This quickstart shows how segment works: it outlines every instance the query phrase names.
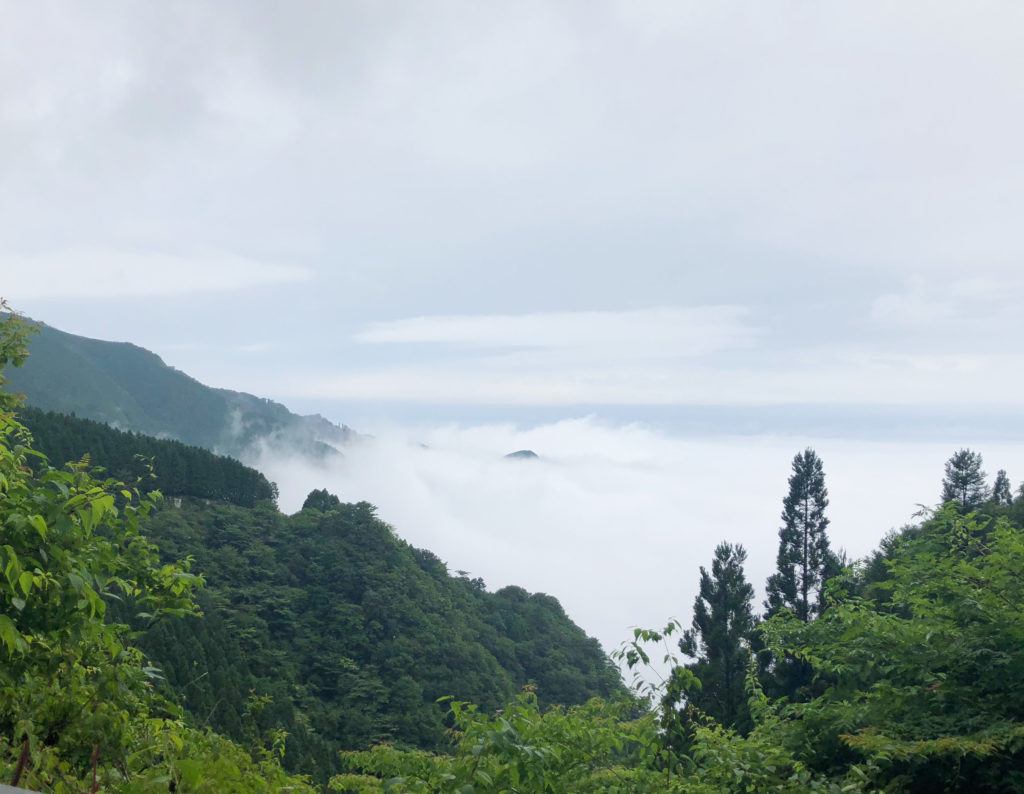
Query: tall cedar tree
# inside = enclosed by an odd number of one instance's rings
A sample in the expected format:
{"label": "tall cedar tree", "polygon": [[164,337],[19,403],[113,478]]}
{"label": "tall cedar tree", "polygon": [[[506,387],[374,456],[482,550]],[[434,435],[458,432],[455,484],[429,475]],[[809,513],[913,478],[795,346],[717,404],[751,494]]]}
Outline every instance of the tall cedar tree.
{"label": "tall cedar tree", "polygon": [[953,501],[959,504],[964,511],[973,511],[989,499],[990,493],[986,484],[986,473],[982,470],[983,460],[981,454],[967,449],[960,449],[945,463],[945,475],[942,486],[942,503]]}
{"label": "tall cedar tree", "polygon": [[743,567],[747,556],[744,547],[723,542],[716,547],[710,575],[704,567],[700,567],[700,589],[694,604],[692,626],[679,643],[681,651],[697,661],[687,666],[701,682],[702,688],[689,694],[689,702],[726,726],[746,733],[752,726],[744,684],[751,656],[749,641],[754,625],[752,606],[754,590],[746,580]]}
{"label": "tall cedar tree", "polygon": [[1010,505],[1013,501],[1013,497],[1010,480],[1005,470],[1000,469],[997,473],[994,483],[992,493],[992,500],[996,503],[1002,505]]}
{"label": "tall cedar tree", "polygon": [[829,504],[822,461],[812,449],[808,448],[794,457],[792,464],[793,472],[788,481],[790,493],[785,497],[776,572],[768,578],[766,607],[770,616],[787,607],[801,620],[810,621],[822,612],[823,605],[823,584],[830,576],[838,572],[839,562],[831,549],[826,531],[829,523],[824,511]]}

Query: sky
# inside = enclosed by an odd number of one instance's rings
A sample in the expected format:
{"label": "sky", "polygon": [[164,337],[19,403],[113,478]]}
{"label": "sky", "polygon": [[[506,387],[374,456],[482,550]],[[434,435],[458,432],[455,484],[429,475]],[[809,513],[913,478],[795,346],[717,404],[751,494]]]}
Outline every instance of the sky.
{"label": "sky", "polygon": [[[718,453],[745,456],[728,438],[777,439],[783,454],[758,522],[775,522],[787,460],[804,442],[874,449],[891,477],[899,470],[885,443],[906,440],[932,479],[949,445],[1023,440],[1024,216],[1024,6],[1015,2],[515,2],[415,2],[21,3],[0,0],[0,293],[17,309],[73,333],[139,343],[206,383],[248,391],[378,434],[394,445],[440,432],[470,462],[476,453],[463,434],[492,432],[493,455],[536,428],[613,427],[647,461],[636,427],[670,445],[719,439]],[[436,538],[456,510],[459,489],[436,484]],[[364,484],[396,519],[409,508],[386,483]],[[875,528],[898,525],[912,508],[901,502]],[[545,453],[572,458],[572,447],[560,436]],[[923,484],[908,503],[933,497]]]}

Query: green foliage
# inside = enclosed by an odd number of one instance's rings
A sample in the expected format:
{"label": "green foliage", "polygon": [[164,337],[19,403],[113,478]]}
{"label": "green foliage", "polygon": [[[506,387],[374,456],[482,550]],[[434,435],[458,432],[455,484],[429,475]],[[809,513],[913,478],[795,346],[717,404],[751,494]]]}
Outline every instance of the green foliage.
{"label": "green foliage", "polygon": [[783,525],[779,531],[779,547],[776,572],[769,579],[767,586],[768,598],[766,604],[769,616],[787,608],[801,620],[809,621],[819,614],[823,605],[822,596],[824,582],[837,570],[836,559],[830,548],[827,532],[829,521],[825,514],[828,502],[822,461],[811,448],[794,456],[787,495],[784,500]]}
{"label": "green foliage", "polygon": [[818,621],[808,624],[783,615],[766,623],[765,634],[776,653],[790,652],[810,664],[828,689],[810,702],[788,706],[784,742],[803,748],[815,766],[836,768],[854,761],[871,764],[878,782],[896,790],[929,791],[1003,791],[1024,789],[1024,689],[1019,686],[1024,669],[1024,533],[1003,519],[994,522],[972,515],[962,516],[954,503],[949,503],[919,529],[891,541],[881,603],[845,594],[841,582],[835,584],[836,603]]}
{"label": "green foliage", "polygon": [[325,489],[315,489],[309,493],[302,506],[302,510],[313,509],[323,512],[341,508],[341,503],[339,498],[335,495],[330,493]]}
{"label": "green foliage", "polygon": [[455,701],[450,703],[456,746],[451,756],[434,756],[420,752],[404,752],[385,745],[367,751],[342,754],[348,773],[330,781],[334,791],[473,792],[627,792],[660,790],[669,779],[652,768],[649,752],[657,744],[655,724],[649,715],[637,716],[635,706],[627,701],[612,703],[596,700],[577,707],[541,709],[534,693],[526,690],[497,714],[486,715],[475,706]]}
{"label": "green foliage", "polygon": [[[153,682],[157,672],[134,645],[129,626],[113,617],[116,611],[146,622],[198,614],[192,595],[202,579],[189,571],[189,561],[161,563],[155,546],[142,534],[141,526],[159,496],[112,479],[98,480],[84,464],[56,470],[31,445],[30,433],[5,411],[0,420],[0,779],[42,791],[216,791],[309,790],[301,779],[289,779],[268,754],[256,760],[224,739],[189,728],[178,717],[175,707],[156,694]],[[0,362],[18,363],[22,336],[17,321],[6,320],[0,328]]]}
{"label": "green foliage", "polygon": [[0,411],[8,411],[20,404],[20,400],[3,390],[6,380],[4,370],[8,365],[18,367],[23,365],[27,357],[27,345],[34,329],[19,316],[11,311],[9,306],[4,299],[0,298]]}
{"label": "green foliage", "polygon": [[243,506],[253,506],[259,501],[277,499],[276,487],[259,472],[231,458],[217,455],[199,447],[186,445],[174,440],[158,439],[132,432],[117,430],[100,422],[29,408],[20,408],[18,418],[32,433],[34,446],[53,461],[76,461],[88,456],[92,463],[99,465],[116,478],[130,480],[145,475],[147,487],[158,490],[165,496],[188,496],[205,499],[219,499]]}
{"label": "green foliage", "polygon": [[945,464],[945,475],[942,485],[942,502],[955,501],[965,512],[974,510],[982,505],[989,497],[990,493],[986,484],[986,473],[982,470],[983,460],[981,454],[967,449],[960,449]]}
{"label": "green foliage", "polygon": [[[542,702],[571,704],[621,691],[620,677],[597,643],[570,621],[554,598],[512,587],[489,594],[479,581],[451,576],[438,557],[400,541],[369,504],[341,504],[324,511],[310,508],[288,518],[266,503],[251,509],[185,500],[180,508],[164,507],[152,515],[147,528],[169,559],[192,556],[208,582],[201,599],[206,617],[155,626],[139,642],[165,672],[167,694],[180,693],[187,710],[198,720],[247,743],[261,743],[275,726],[288,730],[285,765],[324,778],[337,767],[336,748],[361,749],[381,741],[429,749],[446,748],[445,713],[435,700],[448,695],[498,709],[526,683],[533,683]],[[268,699],[257,712],[250,709],[250,693]]]}
{"label": "green foliage", "polygon": [[993,502],[999,505],[1010,505],[1013,501],[1012,487],[1007,473],[1004,469],[1000,469],[997,473],[993,486],[991,497]]}
{"label": "green foliage", "polygon": [[692,626],[680,642],[680,649],[696,661],[687,666],[702,686],[687,693],[687,701],[726,727],[746,732],[751,728],[744,683],[751,657],[749,640],[755,624],[752,610],[753,588],[746,580],[743,568],[747,553],[742,546],[722,543],[716,548],[711,573],[702,566],[700,570],[700,588],[694,604]]}
{"label": "green foliage", "polygon": [[37,475],[25,465],[34,452],[27,447],[28,435],[9,415],[0,417],[0,492],[2,496],[3,542],[0,559],[6,585],[0,588],[0,640],[6,658],[0,676],[0,707],[4,732],[30,744],[56,744],[63,756],[89,756],[94,746],[106,757],[121,752],[131,719],[144,697],[145,680],[141,654],[128,646],[125,627],[103,621],[110,600],[120,600],[150,614],[188,614],[193,610],[190,594],[197,580],[184,566],[159,565],[155,549],[139,533],[139,521],[152,507],[151,499],[114,481],[99,482],[82,468],[62,471],[39,465]]}
{"label": "green foliage", "polygon": [[667,792],[674,794],[721,794],[725,792],[864,792],[864,776],[854,773],[847,779],[831,781],[813,772],[773,738],[779,725],[777,718],[766,719],[748,738],[707,720],[696,726],[688,757],[670,759],[664,755],[664,736],[655,713],[639,709],[637,702],[593,700],[578,707],[541,709],[531,692],[525,692],[499,713],[489,715],[466,703],[451,703],[456,748],[451,755],[440,756],[381,745],[366,751],[342,753],[346,772],[331,779],[330,789],[341,792],[435,792],[551,794],[593,792],[620,794]]}

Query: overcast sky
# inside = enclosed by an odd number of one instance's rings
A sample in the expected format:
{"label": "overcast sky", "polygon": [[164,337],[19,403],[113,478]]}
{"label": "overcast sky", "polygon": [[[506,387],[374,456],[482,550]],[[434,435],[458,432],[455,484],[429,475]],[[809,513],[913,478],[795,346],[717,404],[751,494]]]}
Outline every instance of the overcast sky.
{"label": "overcast sky", "polygon": [[0,291],[22,311],[76,333],[139,342],[202,380],[314,407],[351,403],[434,406],[645,406],[799,404],[1020,407],[1024,401],[1024,231],[1024,5],[1014,2],[514,2],[240,2],[210,3],[0,3]]}
{"label": "overcast sky", "polygon": [[[1024,152],[1024,4],[1017,2],[528,2],[323,2],[29,3],[0,1],[0,293],[22,312],[74,333],[141,344],[202,381],[268,396],[378,434],[330,471],[271,456],[262,467],[282,485],[282,507],[293,510],[311,487],[327,485],[349,500],[371,499],[401,535],[497,585],[513,582],[558,595],[583,626],[612,648],[632,624],[689,617],[698,566],[724,538],[748,544],[750,577],[759,587],[772,564],[789,460],[806,443],[822,451],[833,496],[833,540],[859,556],[937,495],[942,462],[954,445],[984,443],[989,467],[1024,473]],[[500,456],[516,446],[536,446],[544,460],[518,468]]]}

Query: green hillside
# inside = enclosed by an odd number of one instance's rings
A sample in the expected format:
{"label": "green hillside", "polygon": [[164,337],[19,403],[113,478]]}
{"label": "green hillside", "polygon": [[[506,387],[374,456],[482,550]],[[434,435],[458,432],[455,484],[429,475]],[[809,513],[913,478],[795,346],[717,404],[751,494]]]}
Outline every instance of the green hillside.
{"label": "green hillside", "polygon": [[248,739],[280,726],[288,731],[286,767],[320,776],[337,768],[337,749],[360,749],[381,741],[437,750],[446,746],[445,710],[435,702],[446,695],[498,709],[526,684],[534,684],[542,702],[570,704],[623,691],[618,674],[597,643],[571,622],[555,598],[510,587],[491,594],[477,581],[452,576],[437,556],[401,541],[368,504],[342,504],[326,513],[312,508],[287,518],[267,503],[254,509],[186,501],[178,509],[166,504],[148,522],[147,533],[168,559],[195,558],[193,570],[205,574],[207,584],[199,599],[205,618],[161,623],[142,636],[141,645],[165,674],[169,692],[179,693],[193,717],[236,739]]}
{"label": "green hillside", "polygon": [[202,448],[167,439],[159,439],[128,431],[117,430],[101,422],[27,407],[19,410],[19,419],[32,433],[36,448],[52,461],[77,461],[88,455],[93,464],[101,463],[107,475],[129,482],[142,478],[145,487],[156,489],[166,496],[185,496],[222,500],[242,506],[254,506],[259,500],[276,500],[276,487],[262,474],[230,457],[220,456]]}
{"label": "green hillside", "polygon": [[264,439],[318,454],[331,454],[354,434],[348,427],[336,425],[320,416],[296,416],[281,404],[245,393],[208,387],[165,363],[156,354],[132,344],[105,341],[76,336],[38,322],[38,331],[29,339],[29,356],[24,366],[8,371],[8,390],[25,395],[29,406],[79,416],[157,437],[167,437],[223,453],[239,456],[256,440]]}
{"label": "green hillside", "polygon": [[235,460],[179,443],[116,430],[98,422],[24,407],[17,414],[54,464],[86,455],[107,474],[132,482],[150,461],[155,475],[143,480],[145,487],[160,487],[169,495],[142,525],[148,539],[156,543],[164,562],[192,558],[192,572],[204,575],[206,584],[197,597],[204,616],[155,623],[135,621],[114,601],[110,614],[136,624],[137,642],[160,672],[164,694],[185,707],[193,722],[249,744],[261,745],[276,729],[288,731],[283,762],[288,769],[324,780],[339,767],[338,749],[361,749],[381,741],[434,750],[446,747],[445,709],[436,700],[449,695],[498,708],[530,683],[543,703],[573,704],[623,691],[618,672],[596,642],[570,621],[555,598],[512,587],[489,593],[481,581],[450,575],[445,564],[432,553],[408,545],[364,503],[347,505],[325,491],[315,491],[300,514],[285,516],[274,506],[275,489],[261,474]]}

